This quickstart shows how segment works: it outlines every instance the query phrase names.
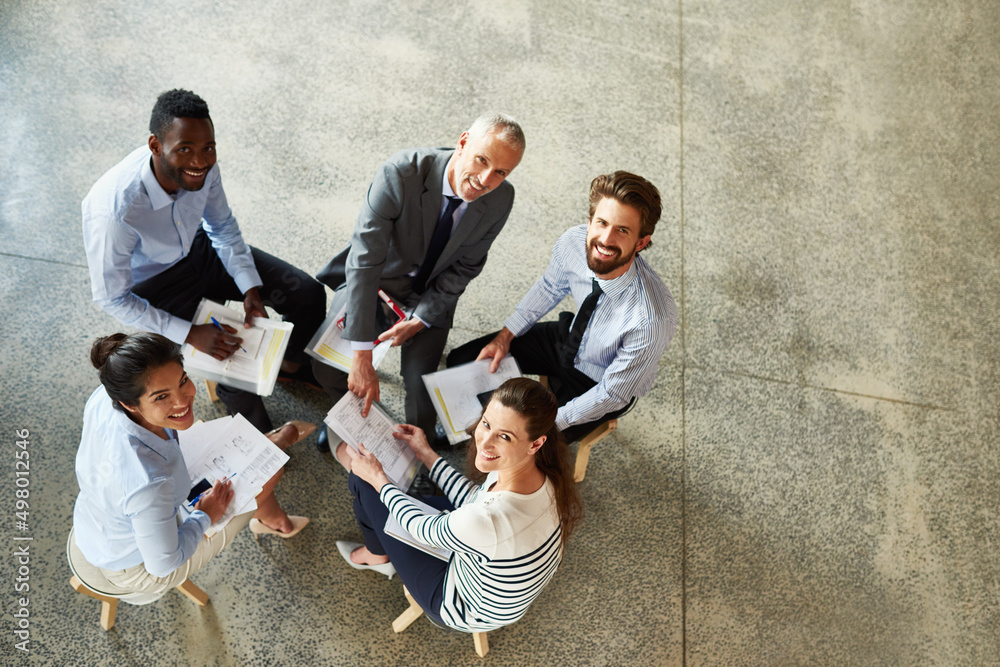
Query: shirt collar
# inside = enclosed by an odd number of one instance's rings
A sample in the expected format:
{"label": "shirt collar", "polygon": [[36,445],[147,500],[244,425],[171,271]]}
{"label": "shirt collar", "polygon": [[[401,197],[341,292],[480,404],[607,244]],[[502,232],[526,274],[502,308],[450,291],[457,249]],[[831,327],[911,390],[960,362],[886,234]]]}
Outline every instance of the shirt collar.
{"label": "shirt collar", "polygon": [[[454,161],[454,152],[446,166],[442,181],[442,197],[458,197],[451,186],[448,177],[449,171]],[[456,211],[463,214],[470,203],[463,200]]]}
{"label": "shirt collar", "polygon": [[636,255],[628,269],[625,273],[611,280],[604,280],[598,277],[588,268],[588,273],[593,277],[597,279],[603,293],[610,297],[616,297],[624,293],[635,280],[637,273],[637,267],[638,255]]}
{"label": "shirt collar", "polygon": [[172,429],[166,429],[167,434],[170,438],[165,440],[135,422],[123,411],[117,409],[112,406],[114,413],[114,418],[117,422],[118,427],[131,436],[135,438],[166,460],[171,449],[179,446],[176,437],[176,431]]}
{"label": "shirt collar", "polygon": [[141,178],[147,192],[152,209],[156,211],[172,204],[174,200],[162,187],[157,180],[150,163],[153,155],[150,151],[148,159],[143,160],[141,170]]}

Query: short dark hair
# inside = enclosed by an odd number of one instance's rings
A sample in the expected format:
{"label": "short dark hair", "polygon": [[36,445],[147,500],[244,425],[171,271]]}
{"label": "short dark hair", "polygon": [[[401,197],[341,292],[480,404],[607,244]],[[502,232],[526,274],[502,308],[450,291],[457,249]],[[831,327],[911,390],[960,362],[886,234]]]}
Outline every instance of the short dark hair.
{"label": "short dark hair", "polygon": [[609,174],[598,176],[592,181],[590,193],[589,215],[592,220],[597,204],[604,198],[611,198],[640,212],[640,238],[652,235],[662,212],[661,196],[657,188],[649,181],[635,174],[620,170]]}
{"label": "short dark hair", "polygon": [[189,118],[210,119],[208,104],[200,97],[191,91],[182,89],[173,89],[163,93],[158,97],[151,114],[149,132],[162,141],[173,122],[175,118]]}
{"label": "short dark hair", "polygon": [[178,362],[183,368],[183,356],[178,345],[159,334],[143,332],[130,335],[118,333],[96,339],[91,348],[91,362],[100,372],[100,380],[116,409],[124,411],[122,404],[136,407],[145,391],[149,372],[162,367],[171,362]]}
{"label": "short dark hair", "polygon": [[[581,518],[583,511],[570,461],[567,443],[555,422],[558,410],[558,400],[547,387],[529,378],[519,377],[506,380],[493,394],[490,400],[513,410],[524,419],[526,430],[530,439],[534,440],[545,434],[547,440],[535,454],[535,465],[552,482],[556,504],[561,524],[563,546]],[[474,465],[477,449],[474,443],[469,445],[467,456],[467,466],[470,478],[480,483],[485,477]],[[474,436],[476,423],[467,430]]]}

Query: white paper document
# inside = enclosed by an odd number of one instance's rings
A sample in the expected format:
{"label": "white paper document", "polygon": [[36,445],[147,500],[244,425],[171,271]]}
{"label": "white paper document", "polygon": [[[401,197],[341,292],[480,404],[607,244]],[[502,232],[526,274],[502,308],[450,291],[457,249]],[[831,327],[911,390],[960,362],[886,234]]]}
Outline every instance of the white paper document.
{"label": "white paper document", "polygon": [[193,324],[212,324],[213,317],[221,324],[232,326],[238,331],[235,335],[243,339],[241,346],[229,358],[220,361],[208,354],[199,351],[189,344],[185,344],[183,348],[185,370],[190,374],[264,396],[272,394],[293,326],[290,322],[257,317],[250,329],[243,328],[243,315],[235,310],[203,298],[193,320]]}
{"label": "white paper document", "polygon": [[[384,528],[385,533],[413,547],[426,552],[446,562],[450,560],[452,551],[444,548],[429,545],[419,540],[406,530],[395,518],[392,513],[389,513]],[[437,515],[444,512],[416,498],[408,498],[426,514]]]}
{"label": "white paper document", "polygon": [[397,421],[391,418],[378,403],[373,403],[367,419],[361,416],[364,400],[349,392],[333,406],[324,420],[327,425],[351,447],[358,452],[360,442],[379,460],[387,477],[399,488],[406,491],[415,477],[420,464],[410,447],[404,442],[393,437]]}
{"label": "white paper document", "polygon": [[466,429],[478,420],[482,412],[482,405],[478,398],[479,394],[495,390],[506,380],[522,376],[514,357],[507,355],[501,362],[495,374],[489,373],[490,359],[485,359],[424,375],[423,379],[441,423],[451,444],[457,444],[469,438]]}
{"label": "white paper document", "polygon": [[264,484],[280,470],[289,459],[288,455],[248,422],[243,416],[238,414],[234,417],[226,417],[194,425],[185,431],[179,432],[179,444],[189,475],[194,483],[205,478],[211,482],[225,478],[232,478],[233,498],[222,518],[213,524],[206,534],[211,535],[223,528],[233,516],[256,509],[255,497],[262,491]]}
{"label": "white paper document", "polygon": [[[343,321],[346,316],[346,289],[339,289],[334,294],[333,302],[326,318],[313,337],[305,348],[306,353],[322,362],[349,373],[353,354],[351,341],[342,338]],[[384,317],[378,320],[381,328],[386,325],[383,331],[406,317],[404,312],[383,290],[379,290],[380,308],[385,313]],[[390,341],[376,344],[372,352],[372,368],[376,371],[391,347]]]}

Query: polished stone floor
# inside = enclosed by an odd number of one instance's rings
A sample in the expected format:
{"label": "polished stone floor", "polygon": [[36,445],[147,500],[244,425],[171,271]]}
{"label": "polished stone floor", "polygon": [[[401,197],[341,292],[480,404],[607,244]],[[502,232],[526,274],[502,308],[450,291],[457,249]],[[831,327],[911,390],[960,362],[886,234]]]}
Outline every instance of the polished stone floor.
{"label": "polished stone floor", "polygon": [[[993,0],[809,2],[790,0],[639,2],[635,0],[381,3],[209,2],[3,0],[0,4],[0,293],[3,303],[0,502],[7,550],[30,544],[30,655],[16,651],[10,629],[17,598],[13,557],[0,566],[4,628],[0,657],[46,665],[1000,665],[999,316],[1000,272],[1000,8]],[[593,176],[622,167],[650,178],[664,193],[665,213],[646,256],[675,294],[682,324],[661,364],[657,386],[593,454],[582,490],[587,514],[555,579],[520,623],[493,633],[487,659],[476,658],[470,637],[442,632],[422,620],[395,636],[389,624],[405,607],[400,583],[350,569],[337,557],[334,540],[357,537],[342,472],[307,441],[296,446],[279,494],[286,508],[314,519],[307,531],[289,542],[245,535],[195,579],[213,601],[201,609],[174,593],[149,607],[122,607],[111,633],[98,628],[98,604],[71,591],[63,551],[76,490],[73,466],[84,401],[98,381],[86,358],[89,342],[120,327],[91,303],[79,204],[96,178],[146,139],[149,111],[158,92],[191,87],[211,104],[227,194],[249,242],[315,272],[344,245],[375,167],[399,147],[453,144],[472,118],[487,109],[506,109],[525,126],[529,149],[511,179],[518,193],[514,209],[485,269],[460,302],[450,347],[497,327],[541,270],[560,231],[586,219],[586,192]],[[26,531],[15,526],[14,454],[17,428],[30,432],[30,515]],[[320,419],[329,405],[310,390],[278,388],[269,401],[274,419]],[[401,413],[398,355],[391,355],[382,374],[386,404]],[[199,394],[200,417],[221,414]]]}

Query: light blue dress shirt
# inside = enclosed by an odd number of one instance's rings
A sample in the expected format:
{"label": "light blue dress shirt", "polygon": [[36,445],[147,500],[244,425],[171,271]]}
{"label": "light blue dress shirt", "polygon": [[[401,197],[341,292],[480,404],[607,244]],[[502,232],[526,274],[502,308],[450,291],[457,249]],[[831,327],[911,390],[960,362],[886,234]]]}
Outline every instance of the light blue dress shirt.
{"label": "light blue dress shirt", "polygon": [[[657,374],[659,360],[673,337],[677,322],[676,306],[668,289],[640,254],[626,272],[613,280],[597,279],[603,292],[585,332],[574,364],[575,368],[597,382],[596,386],[559,408],[556,423],[560,429],[597,420],[606,414],[624,408],[633,397],[639,398],[652,388]],[[579,306],[590,293],[595,275],[587,266],[586,247],[587,224],[568,229],[556,242],[548,268],[523,298],[504,325],[516,336],[521,335],[570,293]]]}
{"label": "light blue dress shirt", "polygon": [[209,169],[204,186],[198,191],[180,190],[175,197],[166,193],[157,181],[150,165],[151,151],[145,146],[134,151],[100,178],[87,195],[82,204],[84,242],[90,273],[93,299],[100,307],[125,325],[162,335],[179,344],[184,343],[192,323],[151,306],[146,300],[131,293],[133,285],[162,272],[187,256],[198,228],[203,226],[225,267],[242,293],[262,284],[249,248],[244,242],[236,220],[226,200],[218,164]]}
{"label": "light blue dress shirt", "polygon": [[[85,407],[83,429],[76,461],[76,472],[80,491],[75,504],[73,519],[76,543],[89,563],[108,570],[121,570],[143,563],[150,574],[160,577],[167,576],[191,557],[211,524],[210,516],[200,510],[188,511],[182,508],[193,485],[180,450],[175,431],[166,429],[170,439],[164,440],[134,422],[124,412],[116,410],[102,385],[90,397]],[[179,520],[178,511],[187,518]]]}

